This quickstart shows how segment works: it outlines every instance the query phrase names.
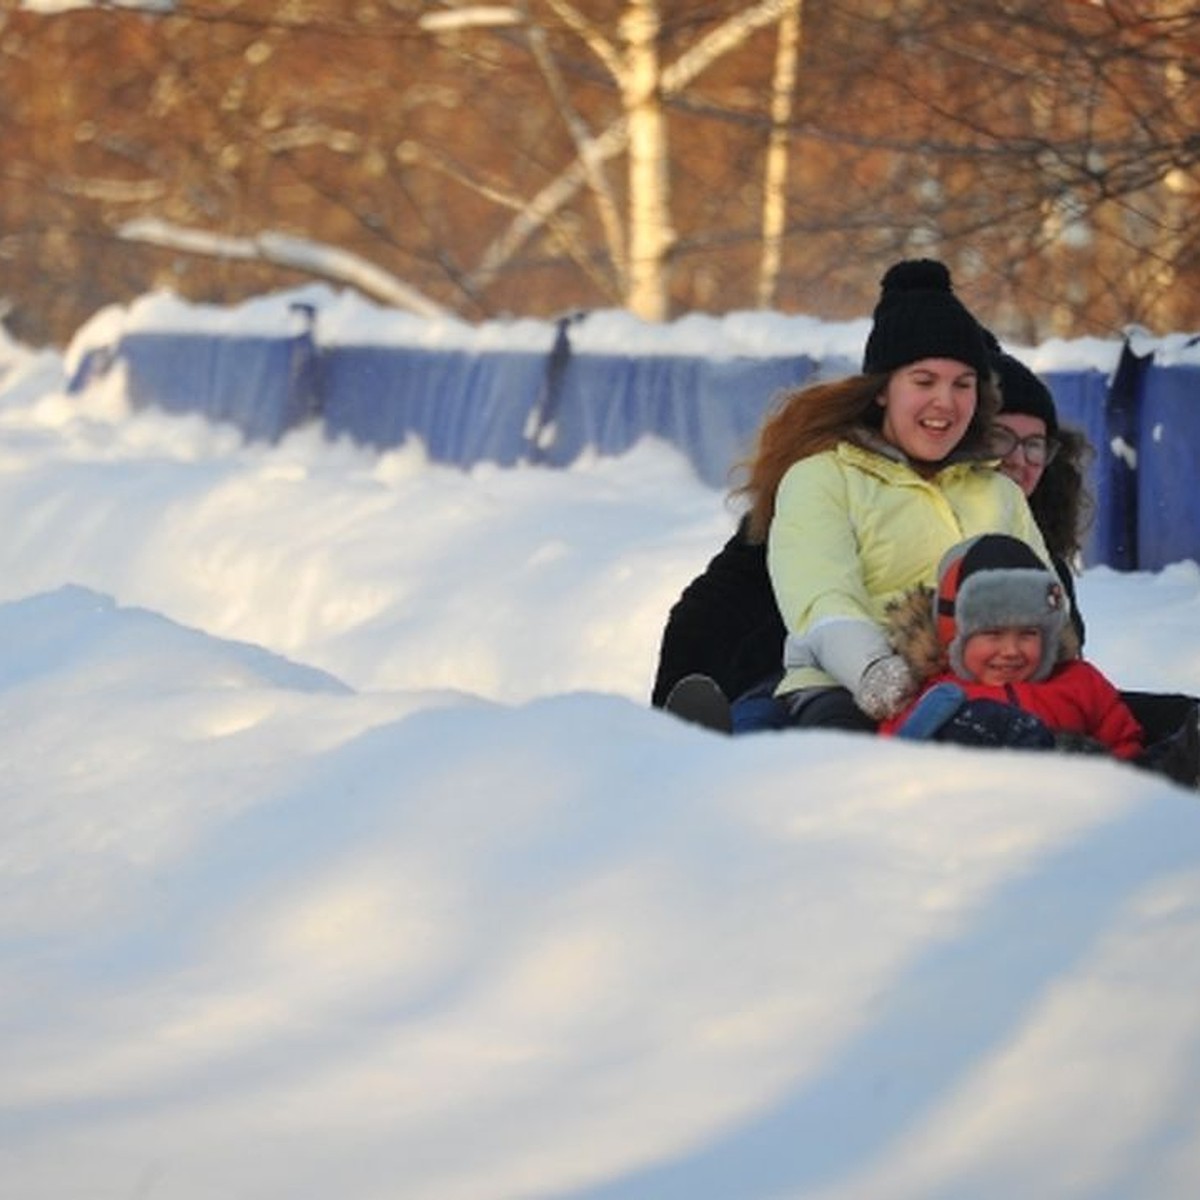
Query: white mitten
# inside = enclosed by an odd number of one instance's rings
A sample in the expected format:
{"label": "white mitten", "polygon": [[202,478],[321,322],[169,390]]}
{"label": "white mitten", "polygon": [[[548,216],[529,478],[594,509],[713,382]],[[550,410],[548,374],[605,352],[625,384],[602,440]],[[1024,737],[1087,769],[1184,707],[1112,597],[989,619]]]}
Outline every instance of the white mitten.
{"label": "white mitten", "polygon": [[906,660],[897,653],[873,660],[862,673],[854,695],[855,702],[862,711],[874,720],[879,721],[895,715],[917,691],[918,685]]}

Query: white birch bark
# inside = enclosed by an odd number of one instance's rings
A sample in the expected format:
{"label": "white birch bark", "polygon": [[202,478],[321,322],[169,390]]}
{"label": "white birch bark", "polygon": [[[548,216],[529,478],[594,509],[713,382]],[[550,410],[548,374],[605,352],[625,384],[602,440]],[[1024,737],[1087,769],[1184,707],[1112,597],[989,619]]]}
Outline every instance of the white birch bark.
{"label": "white birch bark", "polygon": [[670,220],[668,171],[669,161],[666,122],[660,94],[661,77],[658,52],[659,17],[656,0],[631,0],[622,17],[621,26],[626,48],[625,67],[621,80],[623,103],[628,119],[629,239],[628,285],[625,306],[636,315],[651,321],[662,321],[669,315],[668,258],[673,239]]}
{"label": "white birch bark", "polygon": [[782,243],[786,219],[790,132],[789,125],[793,110],[804,0],[791,0],[788,9],[780,19],[771,106],[771,129],[765,163],[763,196],[762,253],[757,293],[758,308],[770,308],[775,304],[782,259]]}

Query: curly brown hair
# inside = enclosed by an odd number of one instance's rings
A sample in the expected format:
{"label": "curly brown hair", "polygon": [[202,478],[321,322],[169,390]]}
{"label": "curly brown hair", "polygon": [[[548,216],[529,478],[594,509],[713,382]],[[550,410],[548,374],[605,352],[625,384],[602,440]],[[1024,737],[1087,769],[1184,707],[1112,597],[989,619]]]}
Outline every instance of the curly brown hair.
{"label": "curly brown hair", "polygon": [[1029,498],[1029,505],[1049,551],[1054,556],[1070,562],[1081,550],[1083,538],[1094,517],[1096,503],[1085,485],[1086,470],[1095,453],[1083,432],[1061,426],[1057,435],[1058,449]]}
{"label": "curly brown hair", "polygon": [[[748,503],[747,536],[752,543],[765,541],[774,510],[776,492],[784,474],[797,461],[833,448],[840,442],[860,438],[865,431],[877,432],[882,426],[884,411],[875,401],[887,385],[891,373],[857,375],[808,385],[780,393],[760,428],[754,452],[736,468],[746,480],[732,490],[732,496]],[[988,457],[987,432],[1000,406],[1000,396],[993,378],[980,378],[975,412],[955,451],[957,456]]]}

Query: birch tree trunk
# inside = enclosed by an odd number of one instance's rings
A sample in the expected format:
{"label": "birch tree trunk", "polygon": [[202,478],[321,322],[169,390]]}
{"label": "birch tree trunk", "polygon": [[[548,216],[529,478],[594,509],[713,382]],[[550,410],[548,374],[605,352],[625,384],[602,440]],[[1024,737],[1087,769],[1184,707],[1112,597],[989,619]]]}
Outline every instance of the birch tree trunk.
{"label": "birch tree trunk", "polygon": [[630,311],[646,320],[661,321],[669,317],[668,260],[674,237],[670,219],[667,127],[662,104],[661,74],[658,51],[659,15],[656,0],[631,0],[620,21],[625,48],[625,66],[620,80],[628,123],[629,200],[628,205],[629,237],[628,283],[626,304]]}
{"label": "birch tree trunk", "polygon": [[786,220],[790,125],[793,108],[804,0],[791,0],[789,7],[780,20],[772,91],[771,126],[764,173],[762,233],[762,253],[757,294],[758,308],[771,308],[775,302],[782,259],[782,244]]}

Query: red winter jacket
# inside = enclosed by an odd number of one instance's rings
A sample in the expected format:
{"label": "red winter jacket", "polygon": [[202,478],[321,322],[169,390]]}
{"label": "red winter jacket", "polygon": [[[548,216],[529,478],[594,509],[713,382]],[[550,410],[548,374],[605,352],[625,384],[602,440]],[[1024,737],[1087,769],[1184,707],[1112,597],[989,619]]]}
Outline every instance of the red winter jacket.
{"label": "red winter jacket", "polygon": [[[1144,748],[1144,735],[1141,727],[1113,684],[1089,662],[1077,659],[1058,664],[1047,680],[994,686],[966,680],[947,672],[927,681],[924,690],[948,681],[959,686],[969,699],[989,699],[1016,705],[1041,719],[1053,733],[1069,732],[1091,736],[1107,746],[1117,758],[1134,759]],[[894,734],[916,704],[915,700],[899,714],[881,724],[879,733]]]}

